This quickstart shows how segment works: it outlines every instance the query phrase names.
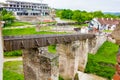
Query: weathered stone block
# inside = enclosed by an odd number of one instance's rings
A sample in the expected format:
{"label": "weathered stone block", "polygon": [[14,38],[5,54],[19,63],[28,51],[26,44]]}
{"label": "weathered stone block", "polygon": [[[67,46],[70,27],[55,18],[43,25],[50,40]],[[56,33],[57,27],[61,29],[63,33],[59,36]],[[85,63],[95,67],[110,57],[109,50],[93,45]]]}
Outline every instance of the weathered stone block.
{"label": "weathered stone block", "polygon": [[34,49],[23,50],[23,60],[24,70],[25,80],[58,80],[59,71],[58,64],[58,56],[47,52],[42,49],[44,51],[42,52],[38,52],[40,51],[40,47],[39,50],[36,48]]}
{"label": "weathered stone block", "polygon": [[78,69],[78,58],[75,56],[77,56],[77,52],[76,52],[78,47],[79,47],[78,43],[77,45],[76,42],[72,42],[74,43],[61,44],[57,45],[57,52],[59,55],[59,69],[60,77],[61,75],[64,79],[65,80],[73,80],[76,73]]}

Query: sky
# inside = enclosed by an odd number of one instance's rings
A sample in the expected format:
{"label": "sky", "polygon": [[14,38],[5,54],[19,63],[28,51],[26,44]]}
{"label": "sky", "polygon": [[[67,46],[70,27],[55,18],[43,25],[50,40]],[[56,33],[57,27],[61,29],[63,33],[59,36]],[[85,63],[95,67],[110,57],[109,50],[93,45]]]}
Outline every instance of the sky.
{"label": "sky", "polygon": [[[47,3],[50,7],[54,8],[63,9],[69,9],[76,10],[76,9],[88,11],[96,11],[101,10],[103,12],[120,12],[120,0],[42,0],[42,3]],[[41,2],[41,0],[23,0],[23,1],[37,2]],[[4,2],[2,1],[6,1],[4,0],[0,0],[0,1]],[[18,1],[22,1],[22,0],[18,0]]]}

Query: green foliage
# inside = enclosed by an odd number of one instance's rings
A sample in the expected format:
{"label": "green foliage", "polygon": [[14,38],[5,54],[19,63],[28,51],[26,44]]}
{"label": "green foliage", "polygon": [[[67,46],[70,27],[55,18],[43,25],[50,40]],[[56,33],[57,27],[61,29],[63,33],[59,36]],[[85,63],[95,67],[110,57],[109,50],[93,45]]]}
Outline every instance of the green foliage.
{"label": "green foliage", "polygon": [[116,54],[118,51],[118,46],[117,45],[107,41],[108,42],[106,42],[103,44],[95,55],[89,54],[87,67],[86,68],[85,72],[90,73],[91,73],[104,77],[109,79],[110,80],[111,80],[113,75],[114,75],[115,71],[114,67],[116,62]]}
{"label": "green foliage", "polygon": [[4,51],[4,56],[7,57],[13,56],[11,57],[16,56],[22,56],[22,51],[21,50],[17,50],[17,51],[5,52]]}
{"label": "green foliage", "polygon": [[3,76],[3,80],[24,80],[23,73],[22,62],[20,61],[15,61],[13,62],[6,62],[4,63]]}
{"label": "green foliage", "polygon": [[15,18],[15,16],[13,16],[13,13],[4,9],[0,12],[0,20],[5,21],[5,25],[12,24],[10,23],[14,22]]}
{"label": "green foliage", "polygon": [[56,52],[56,45],[51,45],[49,46],[48,47],[48,51],[51,53],[55,54]]}
{"label": "green foliage", "polygon": [[9,36],[7,35],[11,36],[10,35],[16,36],[14,35],[25,35],[38,34],[66,34],[66,32],[55,32],[43,31],[37,32],[36,33],[35,28],[22,28],[20,29],[3,29],[3,35],[5,36]]}
{"label": "green foliage", "polygon": [[65,80],[60,76],[59,76],[59,80]]}
{"label": "green foliage", "polygon": [[64,19],[72,19],[73,12],[71,11],[73,10],[67,9],[68,10],[64,9],[61,13],[61,18]]}
{"label": "green foliage", "polygon": [[98,17],[99,18],[104,17],[104,14],[100,11],[96,11],[92,13],[94,14],[93,15],[94,17]]}
{"label": "green foliage", "polygon": [[77,10],[73,11],[69,9],[60,9],[62,10],[57,10],[56,13],[57,16],[63,19],[71,19],[76,21],[80,23],[82,23],[86,21],[90,21],[92,19],[97,17],[100,18],[102,17],[107,18],[117,18],[117,16],[108,14],[105,14],[100,11],[90,12],[83,11]]}
{"label": "green foliage", "polygon": [[116,18],[119,17],[111,14],[110,14],[105,14],[104,17],[107,18]]}

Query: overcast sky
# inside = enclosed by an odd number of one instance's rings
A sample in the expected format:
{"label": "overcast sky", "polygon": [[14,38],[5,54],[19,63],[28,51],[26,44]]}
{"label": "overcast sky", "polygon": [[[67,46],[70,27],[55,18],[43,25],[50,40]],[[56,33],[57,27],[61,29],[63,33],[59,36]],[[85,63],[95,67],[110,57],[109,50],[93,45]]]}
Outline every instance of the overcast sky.
{"label": "overcast sky", "polygon": [[[50,7],[54,8],[65,9],[71,9],[75,10],[76,9],[89,11],[93,11],[100,10],[104,12],[120,12],[120,0],[44,0],[41,2],[47,3]],[[40,0],[23,0],[24,1],[38,2],[39,1],[40,3]],[[0,0],[0,1],[4,1],[5,0]],[[21,0],[19,0],[21,1],[23,1]]]}

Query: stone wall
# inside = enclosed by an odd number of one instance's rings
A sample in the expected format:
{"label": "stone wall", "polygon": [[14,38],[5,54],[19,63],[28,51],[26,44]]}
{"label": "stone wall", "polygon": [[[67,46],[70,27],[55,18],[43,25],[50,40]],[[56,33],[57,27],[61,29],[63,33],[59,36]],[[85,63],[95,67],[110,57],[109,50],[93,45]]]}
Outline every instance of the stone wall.
{"label": "stone wall", "polygon": [[43,21],[41,22],[50,21],[55,21],[49,16],[16,16],[17,20],[25,22],[31,22],[35,23],[39,22]]}
{"label": "stone wall", "polygon": [[104,35],[96,35],[96,38],[92,39],[89,40],[89,53],[96,54],[97,51],[103,44],[107,39],[108,38]]}
{"label": "stone wall", "polygon": [[81,41],[75,41],[71,43],[62,44],[58,44],[57,47],[57,51],[59,55],[59,70],[60,76],[61,76],[66,80],[71,79],[69,80],[73,80],[75,76],[75,74],[76,74],[78,70],[84,72],[85,66],[86,68],[88,53],[88,40],[85,40]]}
{"label": "stone wall", "polygon": [[[74,78],[78,70],[79,71],[84,72],[84,71],[86,67],[88,56],[88,52],[93,49],[92,48],[96,47],[96,39],[92,39],[88,40],[89,39],[85,39],[83,40],[79,40],[71,42],[64,42],[61,44],[57,44],[57,49],[56,47],[57,52],[56,56],[55,54],[53,54],[49,53],[47,47],[43,47],[31,49],[23,50],[23,60],[24,68],[25,80],[58,80],[58,77],[59,75],[65,79],[63,80],[74,80]],[[57,54],[59,54],[59,59],[58,61],[58,56]]]}

